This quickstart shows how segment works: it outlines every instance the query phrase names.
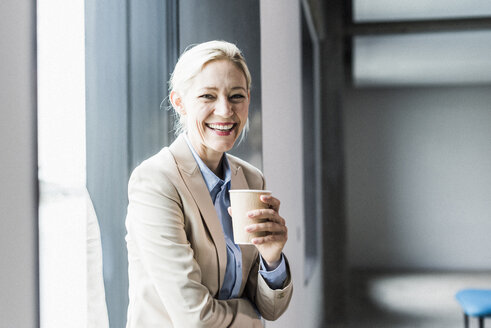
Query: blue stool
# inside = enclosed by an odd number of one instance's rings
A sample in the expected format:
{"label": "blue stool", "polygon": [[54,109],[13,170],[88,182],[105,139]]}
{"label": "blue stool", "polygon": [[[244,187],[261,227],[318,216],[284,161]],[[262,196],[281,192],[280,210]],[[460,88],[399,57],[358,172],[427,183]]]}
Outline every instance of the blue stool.
{"label": "blue stool", "polygon": [[456,299],[460,304],[464,312],[464,324],[465,328],[469,328],[469,317],[477,317],[479,322],[479,328],[484,328],[484,318],[491,316],[491,290],[477,289],[465,289],[460,291],[456,295]]}

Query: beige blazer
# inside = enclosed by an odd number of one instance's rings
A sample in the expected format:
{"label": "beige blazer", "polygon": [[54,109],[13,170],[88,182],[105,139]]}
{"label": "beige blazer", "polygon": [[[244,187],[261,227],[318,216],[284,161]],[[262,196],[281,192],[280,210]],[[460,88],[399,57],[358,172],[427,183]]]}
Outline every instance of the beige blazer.
{"label": "beige blazer", "polygon": [[[275,320],[286,310],[292,295],[292,286],[289,267],[287,280],[282,289],[272,290],[258,272],[259,262],[258,252],[254,245],[241,245],[243,261],[243,279],[240,291],[240,298],[228,300],[216,300],[218,292],[223,283],[227,262],[226,245],[221,225],[200,170],[184,138],[180,136],[169,148],[165,148],[138,166],[131,175],[128,188],[129,202],[126,221],[129,268],[129,302],[127,328],[169,327],[263,327],[251,303],[255,305],[263,317],[268,320]],[[227,155],[232,173],[230,189],[264,189],[264,180],[260,171],[249,164],[231,155]]]}

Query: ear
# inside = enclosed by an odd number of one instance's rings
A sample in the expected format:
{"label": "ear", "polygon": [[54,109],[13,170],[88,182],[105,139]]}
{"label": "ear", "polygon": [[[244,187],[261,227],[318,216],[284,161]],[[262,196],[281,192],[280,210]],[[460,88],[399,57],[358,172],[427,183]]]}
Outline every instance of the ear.
{"label": "ear", "polygon": [[175,110],[181,115],[186,115],[186,111],[185,111],[182,98],[179,93],[173,90],[170,94],[170,101]]}

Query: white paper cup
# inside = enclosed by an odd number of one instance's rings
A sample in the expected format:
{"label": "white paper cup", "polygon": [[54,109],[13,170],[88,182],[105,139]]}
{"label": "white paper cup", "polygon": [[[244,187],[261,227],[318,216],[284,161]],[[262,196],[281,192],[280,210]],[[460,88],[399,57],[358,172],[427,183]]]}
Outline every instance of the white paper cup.
{"label": "white paper cup", "polygon": [[254,223],[258,223],[268,221],[267,219],[253,219],[247,216],[247,213],[252,210],[269,208],[268,204],[264,203],[260,200],[260,195],[271,195],[271,192],[266,190],[229,190],[230,196],[230,200],[232,211],[232,217],[234,240],[235,244],[252,244],[251,240],[256,237],[266,236],[267,232],[260,232],[250,233],[245,230],[245,227]]}

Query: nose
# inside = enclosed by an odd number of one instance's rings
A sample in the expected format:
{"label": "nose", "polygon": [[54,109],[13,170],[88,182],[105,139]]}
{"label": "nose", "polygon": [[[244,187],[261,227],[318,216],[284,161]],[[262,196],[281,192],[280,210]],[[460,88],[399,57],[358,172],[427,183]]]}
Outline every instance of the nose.
{"label": "nose", "polygon": [[233,109],[232,105],[226,97],[220,97],[217,102],[215,108],[214,113],[218,116],[220,116],[226,118],[233,116]]}

